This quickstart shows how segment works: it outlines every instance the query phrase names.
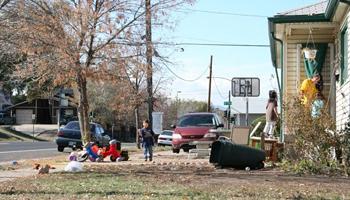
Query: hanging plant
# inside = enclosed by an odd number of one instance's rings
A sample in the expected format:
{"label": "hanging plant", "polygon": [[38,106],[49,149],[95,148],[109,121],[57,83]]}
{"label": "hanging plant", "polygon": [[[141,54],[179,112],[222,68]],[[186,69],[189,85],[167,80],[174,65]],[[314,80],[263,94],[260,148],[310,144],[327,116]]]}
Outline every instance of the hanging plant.
{"label": "hanging plant", "polygon": [[[318,50],[316,48],[312,34],[312,31],[310,27],[309,29],[309,33],[307,43],[305,49],[304,47],[302,51],[303,53],[305,58],[311,60],[315,60],[316,58],[317,52]],[[309,46],[310,39],[312,43],[312,46],[313,47],[308,47],[311,46],[310,44]]]}
{"label": "hanging plant", "polygon": [[307,48],[303,48],[303,50],[302,50],[306,59],[315,60],[316,58],[317,53],[317,49],[313,49],[306,47]]}

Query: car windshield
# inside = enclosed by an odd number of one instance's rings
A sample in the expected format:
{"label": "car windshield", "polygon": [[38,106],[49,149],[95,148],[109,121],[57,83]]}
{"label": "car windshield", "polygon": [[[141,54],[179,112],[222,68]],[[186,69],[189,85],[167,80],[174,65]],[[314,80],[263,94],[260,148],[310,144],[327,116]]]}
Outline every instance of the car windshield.
{"label": "car windshield", "polygon": [[163,135],[172,136],[172,133],[174,132],[170,131],[164,131],[160,134]]}
{"label": "car windshield", "polygon": [[212,126],[216,123],[213,122],[215,121],[213,116],[211,115],[188,115],[180,118],[178,124],[179,127],[194,126]]}
{"label": "car windshield", "polygon": [[[65,127],[65,129],[78,130],[80,130],[79,122],[69,122]],[[95,125],[94,124],[90,124],[90,131],[91,131],[93,132],[95,128]]]}

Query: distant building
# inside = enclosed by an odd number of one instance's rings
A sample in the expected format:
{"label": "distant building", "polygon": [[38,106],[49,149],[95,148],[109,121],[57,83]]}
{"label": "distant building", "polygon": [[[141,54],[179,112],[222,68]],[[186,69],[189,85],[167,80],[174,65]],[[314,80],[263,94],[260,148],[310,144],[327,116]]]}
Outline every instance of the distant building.
{"label": "distant building", "polygon": [[[241,97],[236,97],[232,102],[231,111],[231,115],[234,119],[234,123],[233,124],[237,126],[245,126],[246,124],[246,101]],[[267,99],[266,100],[262,98],[256,99],[258,98],[249,98],[248,103],[248,126],[256,119],[265,115],[265,110]]]}
{"label": "distant building", "polygon": [[64,124],[68,121],[77,119],[77,105],[73,102],[69,96],[73,96],[73,91],[68,89],[63,89],[58,91],[54,97],[48,98],[40,98],[34,99],[30,101],[25,101],[9,107],[7,109],[15,119],[15,124],[54,124],[58,123],[59,118],[60,124]]}
{"label": "distant building", "polygon": [[15,119],[15,124],[32,124],[34,121],[34,124],[57,124],[59,116],[61,116],[61,121],[70,118],[74,119],[77,115],[77,108],[73,103],[69,102],[67,106],[60,106],[59,102],[59,98],[51,98],[49,99],[35,99],[31,101],[25,101],[9,107],[9,111],[13,114],[12,115]]}

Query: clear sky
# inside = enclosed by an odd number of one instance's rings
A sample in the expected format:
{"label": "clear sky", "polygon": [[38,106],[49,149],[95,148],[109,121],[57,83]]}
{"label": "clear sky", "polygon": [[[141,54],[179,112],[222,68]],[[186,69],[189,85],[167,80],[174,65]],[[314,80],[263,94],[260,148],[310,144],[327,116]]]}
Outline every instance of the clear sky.
{"label": "clear sky", "polygon": [[[165,40],[173,42],[212,43],[258,44],[269,45],[267,16],[272,16],[280,12],[286,11],[302,7],[319,2],[321,0],[251,0],[247,1],[233,0],[198,0],[192,7],[188,6],[187,9],[201,10],[253,15],[266,16],[267,17],[258,17],[238,16],[226,14],[217,14],[193,11],[179,12],[174,12],[172,17],[177,19],[177,24],[174,30],[168,31],[161,31],[154,30],[157,36],[161,36]],[[266,101],[268,94],[268,90],[276,88],[277,84],[275,77],[274,69],[271,62],[270,49],[267,47],[260,48],[244,47],[224,47],[202,46],[179,46],[174,48],[169,60],[175,63],[169,67],[173,72],[184,79],[192,80],[200,76],[209,67],[210,55],[213,55],[213,76],[231,79],[234,77],[258,77],[261,81],[261,95],[257,98],[251,98],[250,102]],[[178,90],[178,97],[182,99],[191,99],[207,101],[208,95],[208,70],[198,81],[184,81],[174,76],[166,67],[164,70],[173,81],[168,87],[168,94],[175,99]],[[212,86],[212,103],[216,106],[223,106],[223,102],[227,100],[231,84],[228,80],[214,79]],[[233,106],[242,111],[241,105],[236,104]],[[234,101],[241,102],[243,98],[235,98]],[[180,51],[181,47],[185,51]]]}

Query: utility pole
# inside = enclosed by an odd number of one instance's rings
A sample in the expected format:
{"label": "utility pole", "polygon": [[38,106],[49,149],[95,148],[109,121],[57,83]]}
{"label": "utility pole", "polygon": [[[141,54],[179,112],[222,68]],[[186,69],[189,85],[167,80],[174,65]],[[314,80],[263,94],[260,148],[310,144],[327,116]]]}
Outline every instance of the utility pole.
{"label": "utility pole", "polygon": [[211,112],[211,106],[210,108],[211,102],[211,88],[212,72],[212,62],[213,56],[211,55],[210,60],[210,64],[209,66],[210,70],[209,75],[209,85],[208,100],[207,111],[210,112]]}
{"label": "utility pole", "polygon": [[150,127],[152,127],[152,123],[153,101],[153,93],[152,78],[153,74],[152,61],[153,50],[152,45],[152,41],[151,22],[151,0],[145,0],[146,18],[145,17],[146,23],[146,50],[147,70],[147,82],[148,102],[148,118],[150,122]]}
{"label": "utility pole", "polygon": [[248,81],[245,81],[245,87],[244,85],[245,89],[246,105],[246,109],[245,122],[246,126],[248,126],[248,122],[249,108],[248,93],[249,85],[250,85]]}
{"label": "utility pole", "polygon": [[227,114],[228,112],[227,116],[228,114],[227,121],[227,128],[230,129],[230,125],[231,115],[231,91],[229,90],[228,98],[229,96],[228,100],[229,98],[228,110]]}

